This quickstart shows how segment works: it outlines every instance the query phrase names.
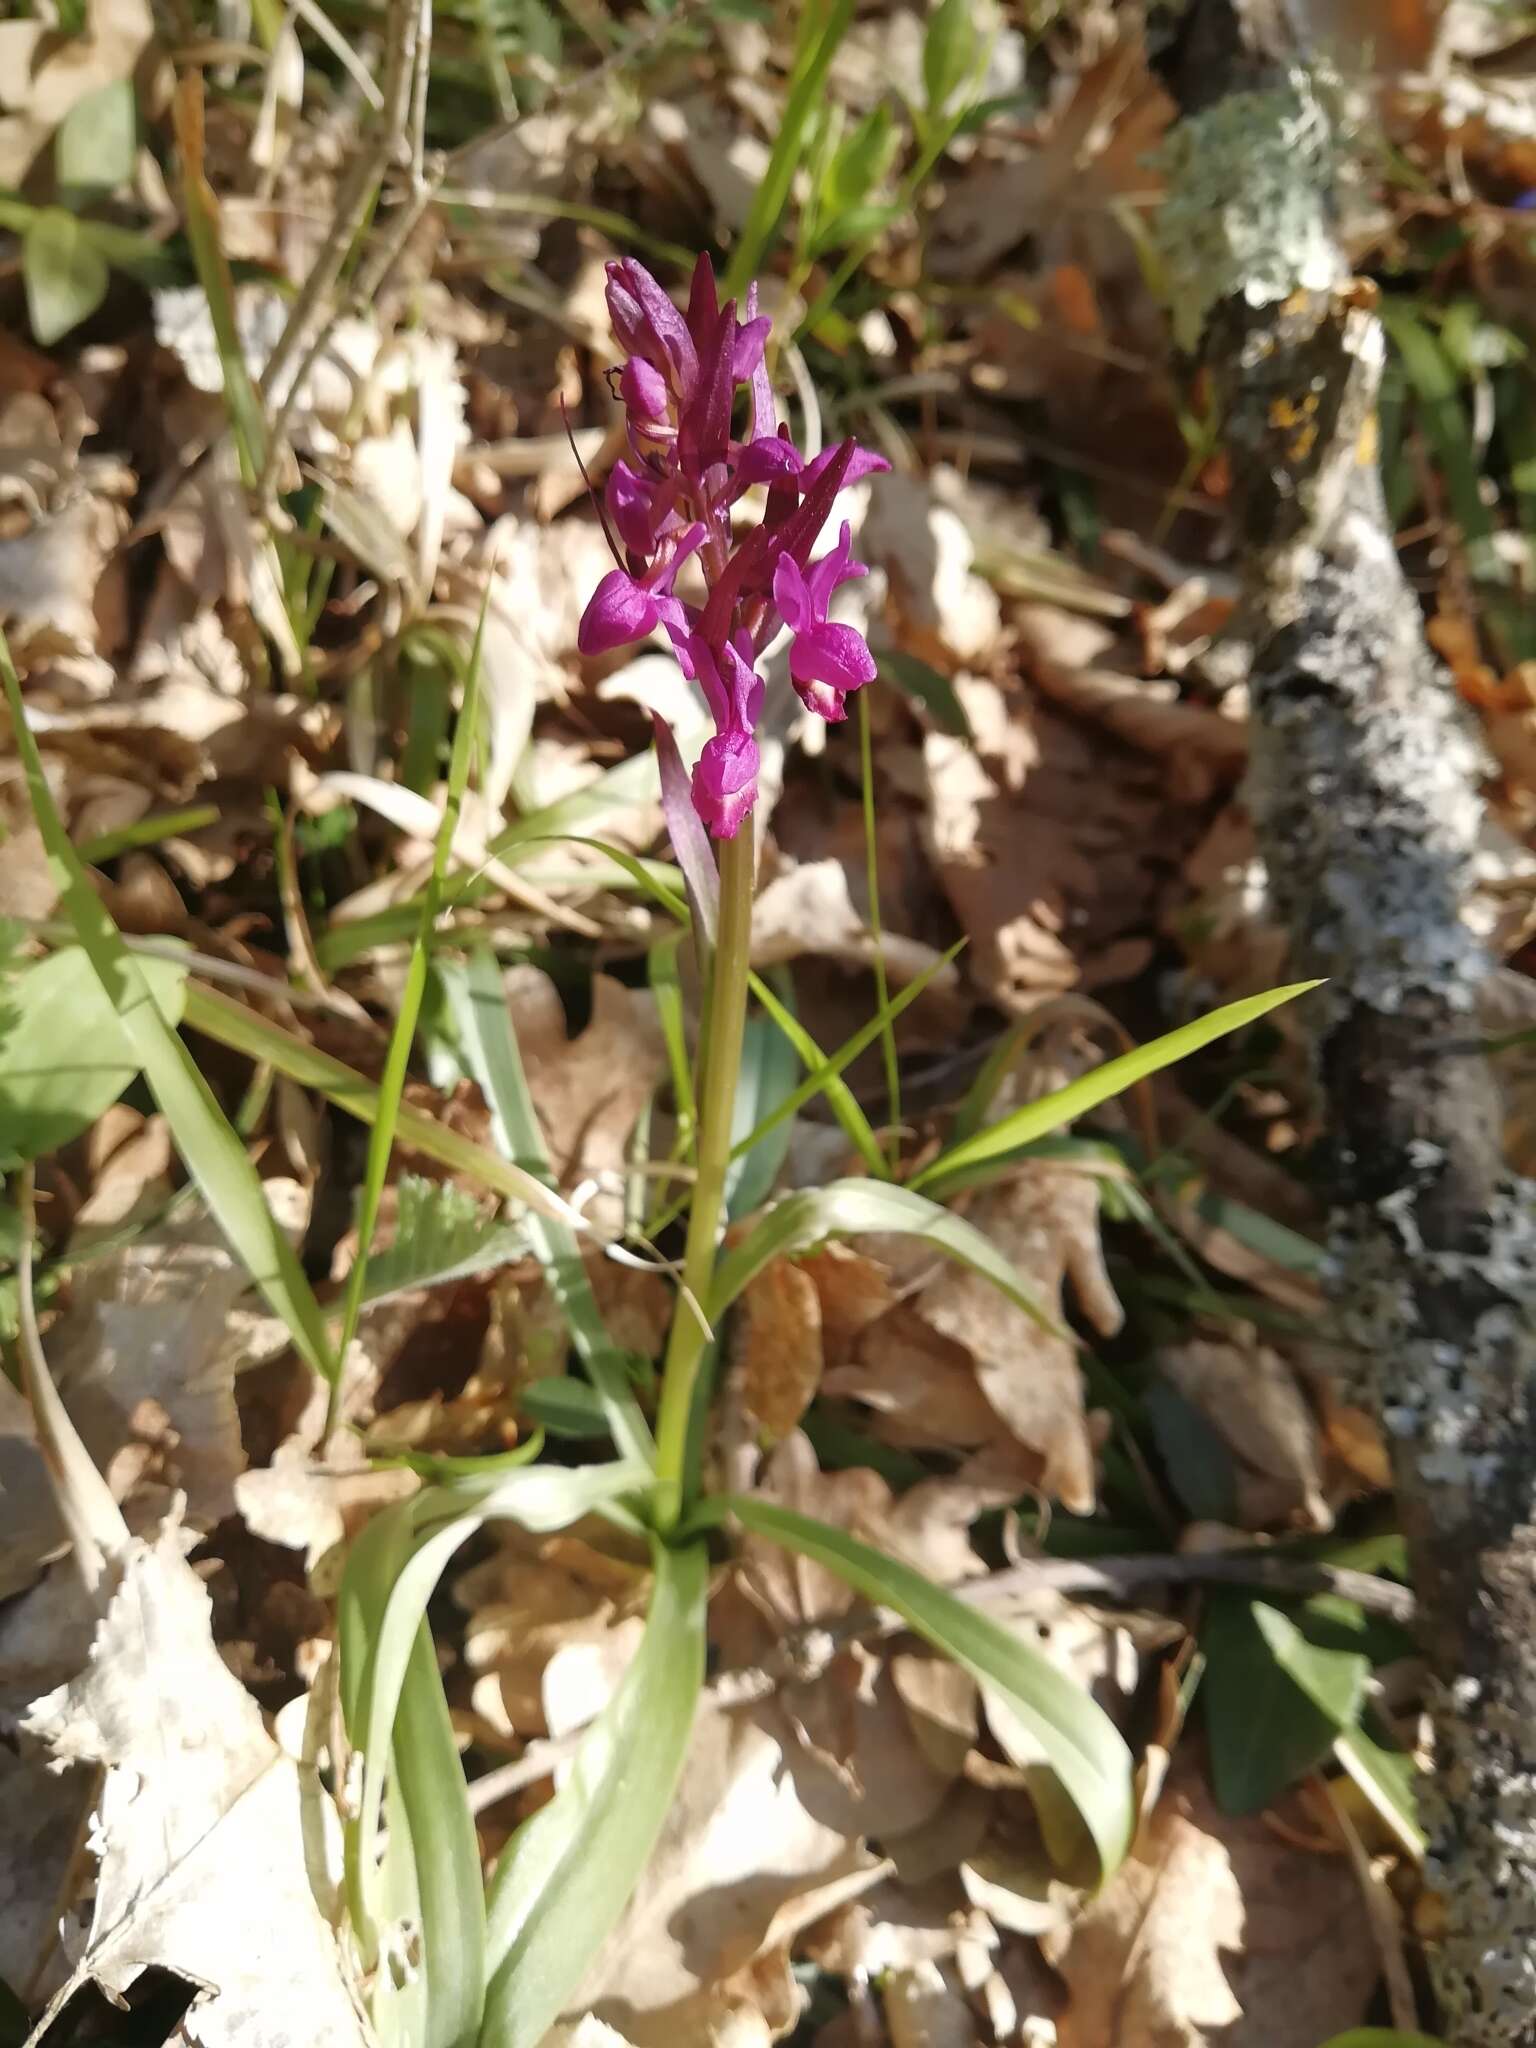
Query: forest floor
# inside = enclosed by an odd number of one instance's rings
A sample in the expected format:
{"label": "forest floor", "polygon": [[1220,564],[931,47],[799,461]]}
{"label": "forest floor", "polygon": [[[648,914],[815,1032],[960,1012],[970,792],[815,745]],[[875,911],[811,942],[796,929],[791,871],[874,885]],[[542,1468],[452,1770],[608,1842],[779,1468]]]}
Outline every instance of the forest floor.
{"label": "forest floor", "polygon": [[[369,0],[56,0],[0,19],[0,611],[53,801],[102,905],[164,995],[328,1317],[346,1297],[371,1155],[308,1048],[379,1082],[409,979],[462,687],[475,659],[483,729],[432,940],[424,1004],[337,1407],[209,1213],[177,1125],[100,991],[0,717],[0,2043],[22,2042],[63,1985],[76,1995],[49,2044],[177,2039],[220,2041],[254,2007],[271,2043],[308,2041],[338,1959],[312,1943],[274,1975],[240,1931],[311,1890],[300,1831],[230,1818],[273,1756],[313,1761],[335,1694],[336,1593],[346,1544],[436,1465],[528,1443],[573,1468],[592,1458],[594,1422],[544,1270],[483,1164],[505,1137],[454,1019],[455,962],[494,960],[556,1184],[616,1247],[589,1254],[590,1288],[643,1388],[662,1352],[675,1295],[653,1197],[675,1137],[696,987],[673,920],[651,716],[698,742],[703,704],[661,645],[584,660],[576,624],[611,559],[587,492],[623,450],[603,265],[636,255],[676,294],[706,249],[737,291],[756,276],[795,430],[813,444],[855,434],[891,464],[839,498],[869,576],[844,593],[879,662],[867,730],[812,719],[779,679],[765,711],[754,964],[816,1048],[843,1048],[901,990],[922,988],[848,1063],[747,1152],[732,1191],[733,1230],[780,1191],[862,1171],[849,1123],[872,1126],[910,1178],[953,1130],[1009,1111],[1196,1017],[1291,979],[1243,801],[1248,713],[1227,455],[1157,240],[1174,13],[1089,0],[799,7],[758,0],[446,0],[403,70],[406,7]],[[707,1697],[657,1855],[583,1991],[582,2043],[1050,2043],[1066,2048],[1316,2048],[1356,2025],[1435,2029],[1423,1953],[1437,1920],[1413,1798],[1424,1694],[1386,1449],[1351,1383],[1326,1295],[1325,1122],[1298,1002],[1042,1138],[954,1205],[1030,1283],[1048,1325],[976,1276],[873,1232],[762,1269],[725,1328],[713,1458],[737,1490],[820,1516],[986,1602],[1107,1709],[1137,1760],[1134,1851],[1097,1893],[1052,1867],[1031,1790],[1037,1767],[973,1677],[862,1611],[841,1581],[746,1541],[715,1578]],[[1336,0],[1308,9],[1341,167],[1343,246],[1379,291],[1390,348],[1378,442],[1388,507],[1427,630],[1485,746],[1487,822],[1470,921],[1499,962],[1482,1028],[1500,1049],[1512,1162],[1536,1170],[1536,611],[1536,92],[1519,21],[1497,8]],[[450,1565],[429,1619],[488,1866],[610,1697],[643,1632],[646,1550],[593,1518],[551,1535],[491,1524]],[[104,1607],[59,1494],[56,1438],[22,1388],[29,1299],[53,1383],[128,1529],[204,1589],[137,1632]],[[740,1112],[752,1131],[815,1065],[760,1008],[749,1021]],[[253,1705],[239,1752],[210,1763],[202,1711],[231,1679]],[[127,1948],[91,1950],[111,1888],[139,1899]],[[1334,47],[1374,52],[1369,76],[1321,62]]]}

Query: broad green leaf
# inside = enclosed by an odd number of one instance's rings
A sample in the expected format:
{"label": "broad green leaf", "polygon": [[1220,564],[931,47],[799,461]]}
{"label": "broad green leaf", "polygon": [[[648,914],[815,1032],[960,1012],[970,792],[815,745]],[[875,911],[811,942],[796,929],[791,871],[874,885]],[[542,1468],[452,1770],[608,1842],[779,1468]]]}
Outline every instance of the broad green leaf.
{"label": "broad green leaf", "polygon": [[136,96],[131,78],[112,81],[76,100],[54,134],[55,180],[62,193],[112,192],[133,175],[136,150]]}
{"label": "broad green leaf", "polygon": [[1101,1065],[1065,1087],[1029,1103],[949,1149],[912,1180],[917,1189],[937,1183],[954,1185],[962,1174],[1044,1137],[1141,1081],[1187,1057],[1221,1037],[1246,1027],[1281,1005],[1321,984],[1316,981],[1303,981],[1240,1000]]}
{"label": "broad green leaf", "polygon": [[[487,948],[473,952],[466,968],[444,967],[440,972],[458,1028],[464,1057],[492,1109],[494,1132],[499,1148],[524,1171],[542,1180],[548,1173],[543,1138],[526,1081],[498,963]],[[604,1403],[616,1446],[624,1455],[648,1463],[654,1454],[650,1431],[636,1404],[626,1363],[603,1323],[576,1233],[560,1218],[529,1214],[523,1228],[561,1310],[582,1363]]]}
{"label": "broad green leaf", "polygon": [[638,1883],[670,1807],[686,1752],[704,1669],[708,1555],[701,1543],[671,1549],[653,1540],[655,1584],[640,1649],[609,1705],[583,1736],[567,1777],[553,1801],[525,1823],[504,1850],[489,1895],[488,1966],[491,1974],[482,2048],[535,2048],[565,2008]]}
{"label": "broad green leaf", "polygon": [[38,211],[22,238],[21,259],[28,311],[33,334],[40,346],[50,346],[88,318],[104,300],[111,277],[107,260],[83,223],[61,207],[48,207]]}
{"label": "broad green leaf", "polygon": [[0,672],[33,811],[61,893],[61,906],[118,1016],[188,1170],[231,1247],[274,1312],[282,1318],[299,1353],[317,1373],[334,1383],[336,1364],[320,1308],[297,1257],[270,1210],[254,1166],[188,1050],[158,1006],[141,961],[128,950],[75,853],[56,810],[4,638],[0,634]]}
{"label": "broad green leaf", "polygon": [[804,1253],[830,1238],[884,1231],[919,1237],[939,1252],[987,1278],[1040,1325],[1072,1343],[1071,1335],[1043,1310],[1014,1265],[974,1225],[905,1187],[862,1179],[848,1179],[787,1195],[766,1212],[746,1238],[718,1263],[708,1310],[713,1326],[747,1285],[774,1257]]}
{"label": "broad green leaf", "polygon": [[843,215],[864,205],[870,193],[889,168],[899,143],[894,116],[888,103],[881,101],[861,120],[835,151],[822,184],[822,209],[829,216]]}
{"label": "broad green leaf", "polygon": [[1369,1672],[1369,1657],[1351,1643],[1364,1624],[1357,1608],[1322,1597],[1290,1613],[1245,1596],[1224,1593],[1211,1596],[1200,1638],[1207,1665],[1202,1686],[1216,1796],[1224,1810],[1238,1815],[1263,1809],[1329,1754],[1339,1733],[1357,1721]]}
{"label": "broad green leaf", "polygon": [[[59,1148],[92,1124],[121,1094],[140,1071],[137,1053],[85,950],[74,944],[30,966],[0,988],[0,1172]],[[155,958],[139,962],[145,984],[169,1027],[174,1028],[181,1016],[186,975],[183,965]]]}
{"label": "broad green leaf", "polygon": [[[1113,1873],[1130,1846],[1135,1824],[1132,1761],[1119,1733],[1090,1695],[997,1621],[928,1581],[922,1574],[838,1529],[756,1497],[734,1496],[708,1505],[719,1515],[734,1514],[745,1527],[819,1563],[872,1602],[894,1610],[917,1633],[1003,1699],[1005,1707],[1039,1745],[1060,1788],[1093,1846],[1101,1882]],[[1065,1826],[1057,1801],[1045,1800],[1039,1812],[1054,1857],[1070,1864],[1080,1843],[1074,1828]]]}
{"label": "broad green leaf", "polygon": [[519,1396],[520,1411],[552,1436],[579,1440],[602,1438],[608,1434],[607,1418],[599,1395],[591,1383],[566,1376],[553,1376],[533,1381]]}

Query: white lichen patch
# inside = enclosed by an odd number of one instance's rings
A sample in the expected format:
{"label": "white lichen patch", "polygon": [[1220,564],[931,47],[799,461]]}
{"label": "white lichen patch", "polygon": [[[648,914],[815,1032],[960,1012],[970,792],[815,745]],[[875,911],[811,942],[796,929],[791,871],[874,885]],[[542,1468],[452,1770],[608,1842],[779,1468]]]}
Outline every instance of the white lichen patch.
{"label": "white lichen patch", "polygon": [[1154,229],[1166,269],[1176,339],[1186,351],[1196,348],[1209,310],[1226,297],[1242,297],[1251,307],[1280,302],[1298,288],[1321,290],[1340,282],[1345,273],[1330,219],[1328,195],[1334,181],[1335,155],[1328,116],[1306,74],[1295,72],[1283,87],[1231,94],[1178,124],[1158,155],[1169,186]]}

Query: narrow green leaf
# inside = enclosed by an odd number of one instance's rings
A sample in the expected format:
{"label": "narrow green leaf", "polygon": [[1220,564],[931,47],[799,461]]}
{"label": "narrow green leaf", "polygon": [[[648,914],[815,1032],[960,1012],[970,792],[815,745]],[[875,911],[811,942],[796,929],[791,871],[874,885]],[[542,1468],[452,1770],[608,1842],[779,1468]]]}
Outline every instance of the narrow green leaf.
{"label": "narrow green leaf", "polygon": [[[55,1150],[90,1126],[139,1074],[139,1056],[85,950],[72,945],[28,967],[0,987],[0,1173]],[[186,968],[168,960],[144,959],[140,968],[155,1004],[172,1028],[180,1019],[184,998]]]}
{"label": "narrow green leaf", "polygon": [[349,1850],[349,1871],[354,1912],[365,1929],[372,1921],[374,1851],[383,1794],[385,1769],[412,1650],[432,1593],[455,1552],[489,1519],[511,1519],[534,1531],[563,1528],[602,1503],[614,1501],[642,1486],[649,1474],[632,1464],[614,1463],[573,1469],[528,1466],[430,1488],[374,1518],[351,1547],[344,1570],[339,1605],[343,1706],[352,1742],[363,1754],[363,1777]]}
{"label": "narrow green leaf", "polygon": [[336,1365],[322,1313],[298,1259],[269,1208],[253,1164],[175,1028],[161,1012],[141,962],[129,952],[77,856],[55,808],[4,636],[0,633],[0,674],[32,806],[61,895],[61,906],[119,1018],[180,1152],[210,1211],[258,1289],[289,1330],[296,1349],[314,1371],[334,1383]]}
{"label": "narrow green leaf", "polygon": [[28,312],[33,334],[40,346],[49,347],[87,319],[104,300],[111,277],[107,260],[82,223],[61,207],[47,207],[37,213],[22,238],[21,257]]}
{"label": "narrow green leaf", "polygon": [[976,29],[972,19],[971,0],[942,0],[930,15],[924,41],[922,65],[927,108],[930,119],[941,116],[973,64],[976,46]]}
{"label": "narrow green leaf", "polygon": [[1321,984],[1314,980],[1284,986],[1231,1004],[1099,1066],[1063,1088],[1027,1104],[951,1148],[912,1179],[915,1189],[939,1183],[954,1185],[958,1175],[1045,1136],[1153,1074],[1185,1058],[1219,1038],[1246,1027],[1274,1009]]}
{"label": "narrow green leaf", "polygon": [[431,1636],[424,1622],[417,1629],[401,1690],[392,1751],[392,1778],[404,1812],[415,1870],[424,2006],[420,2048],[475,2048],[483,2013],[485,1990],[485,1905],[478,1839],[467,1801],[457,1742]]}
{"label": "narrow green leaf", "polygon": [[809,143],[812,125],[822,98],[827,70],[852,20],[853,0],[819,0],[819,4],[802,7],[795,58],[773,151],[725,273],[721,298],[741,298],[773,244],[800,163]]}
{"label": "narrow green leaf", "polygon": [[1419,1822],[1415,1789],[1420,1773],[1414,1758],[1402,1750],[1382,1746],[1360,1725],[1341,1730],[1333,1746],[1337,1760],[1411,1857],[1422,1862],[1428,1840]]}
{"label": "narrow green leaf", "polygon": [[969,719],[950,679],[924,661],[896,650],[882,649],[879,659],[880,675],[893,683],[923,711],[938,730],[969,743],[973,738]]}
{"label": "narrow green leaf", "polygon": [[800,1021],[763,978],[753,973],[748,981],[753,993],[794,1049],[809,1074],[824,1072],[826,1077],[821,1090],[842,1130],[875,1177],[887,1178],[889,1168],[868,1119],[850,1090]]}
{"label": "narrow green leaf", "polygon": [[912,1004],[934,978],[958,956],[966,941],[958,941],[872,1016],[844,1045],[807,1074],[802,1082],[744,1138],[733,1147],[732,1157],[740,1156],[759,1143],[776,1124],[796,1114],[803,1105],[828,1089],[829,1084]]}
{"label": "narrow green leaf", "polygon": [[[359,1121],[372,1124],[379,1111],[380,1088],[362,1074],[224,994],[193,982],[186,987],[186,1025],[318,1092]],[[561,1198],[516,1165],[422,1113],[402,1106],[395,1124],[400,1143],[538,1213],[548,1214],[577,1228],[582,1219]]]}
{"label": "narrow green leaf", "polygon": [[[1092,1697],[994,1619],[933,1584],[915,1570],[834,1527],[755,1497],[734,1496],[708,1505],[720,1515],[733,1513],[747,1528],[821,1564],[869,1600],[894,1610],[911,1628],[995,1693],[1040,1746],[1061,1790],[1093,1844],[1101,1882],[1111,1876],[1130,1846],[1135,1822],[1131,1760],[1120,1735]],[[1053,1855],[1071,1862],[1076,1843],[1054,1802],[1046,1799],[1039,1812]]]}
{"label": "narrow green leaf", "polygon": [[[540,1180],[549,1174],[543,1138],[522,1065],[498,963],[487,947],[473,952],[465,969],[443,968],[442,979],[458,1027],[464,1056],[492,1109],[497,1145],[525,1172]],[[625,1358],[612,1341],[602,1320],[576,1233],[560,1218],[530,1214],[525,1224],[529,1242],[564,1317],[580,1359],[604,1403],[616,1447],[626,1456],[648,1464],[654,1453],[650,1431],[634,1397]]]}
{"label": "narrow green leaf", "polygon": [[[789,1095],[798,1067],[795,1051],[788,1038],[763,1017],[753,1015],[746,1020],[732,1122],[732,1136],[749,1132]],[[790,1122],[779,1121],[753,1149],[732,1160],[727,1169],[725,1190],[728,1215],[733,1218],[749,1214],[769,1198],[783,1164],[793,1132]]]}
{"label": "narrow green leaf", "polygon": [[435,841],[431,868],[422,898],[420,918],[380,1082],[377,1112],[372,1124],[357,1219],[358,1249],[347,1280],[337,1352],[344,1358],[354,1336],[365,1297],[368,1265],[397,1129],[404,1088],[431,961],[431,936],[439,910],[444,880],[461,813],[477,731],[483,644],[490,592],[488,583],[482,599],[472,652],[466,666],[463,697],[452,747],[441,820]]}
{"label": "narrow green leaf", "polygon": [[987,1278],[1040,1325],[1069,1342],[1076,1341],[1039,1304],[1014,1265],[974,1225],[905,1187],[863,1179],[848,1179],[786,1195],[763,1215],[749,1235],[718,1262],[709,1307],[709,1319],[714,1325],[747,1284],[775,1257],[800,1254],[830,1238],[869,1232],[892,1232],[920,1237],[938,1251]]}
{"label": "narrow green leaf", "polygon": [[704,1669],[708,1555],[702,1543],[672,1549],[653,1541],[655,1584],[641,1647],[609,1705],[585,1734],[557,1798],[522,1826],[503,1854],[489,1893],[488,1963],[492,1972],[482,2041],[485,2048],[535,2048],[565,2008],[638,1883],[670,1807],[686,1752]]}

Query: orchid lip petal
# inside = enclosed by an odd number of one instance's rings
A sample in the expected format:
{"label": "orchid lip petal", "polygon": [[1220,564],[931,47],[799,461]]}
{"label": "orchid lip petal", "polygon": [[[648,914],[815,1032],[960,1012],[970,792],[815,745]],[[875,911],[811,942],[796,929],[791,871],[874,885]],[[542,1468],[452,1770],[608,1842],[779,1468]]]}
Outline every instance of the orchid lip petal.
{"label": "orchid lip petal", "polygon": [[598,655],[645,637],[658,623],[657,601],[653,593],[625,571],[616,568],[603,577],[586,606],[579,625],[577,641],[579,651],[586,656]]}
{"label": "orchid lip petal", "polygon": [[790,650],[790,678],[798,683],[820,683],[847,694],[873,679],[878,669],[861,634],[851,626],[823,621],[797,635]]}

